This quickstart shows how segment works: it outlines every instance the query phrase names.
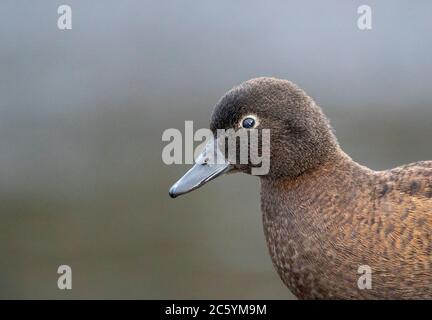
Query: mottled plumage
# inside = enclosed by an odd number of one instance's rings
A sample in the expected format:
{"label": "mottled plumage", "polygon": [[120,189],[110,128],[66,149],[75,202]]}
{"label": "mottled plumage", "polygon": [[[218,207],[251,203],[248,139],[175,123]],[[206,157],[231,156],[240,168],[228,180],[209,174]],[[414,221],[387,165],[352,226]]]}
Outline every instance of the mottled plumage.
{"label": "mottled plumage", "polygon": [[[265,236],[273,263],[279,275],[288,288],[299,298],[368,298],[395,299],[432,298],[432,161],[418,162],[386,171],[374,171],[358,164],[341,150],[327,119],[314,101],[295,85],[288,81],[271,78],[260,78],[250,80],[231,90],[217,104],[212,116],[211,129],[236,128],[239,119],[250,113],[256,114],[261,121],[258,129],[271,128],[271,165],[269,174],[261,177],[261,203]],[[362,289],[358,288],[358,267],[368,265],[372,271],[372,289]],[[233,171],[250,172],[248,166],[235,166]]]}
{"label": "mottled plumage", "polygon": [[[262,179],[262,190],[261,194],[264,228],[271,257],[281,278],[298,298],[432,298],[432,240],[431,236],[432,222],[432,162],[421,162],[382,172],[375,172],[352,161],[348,156],[341,154],[339,159],[293,179]],[[357,285],[358,277],[358,266],[369,265],[372,271],[372,289],[360,290]]]}

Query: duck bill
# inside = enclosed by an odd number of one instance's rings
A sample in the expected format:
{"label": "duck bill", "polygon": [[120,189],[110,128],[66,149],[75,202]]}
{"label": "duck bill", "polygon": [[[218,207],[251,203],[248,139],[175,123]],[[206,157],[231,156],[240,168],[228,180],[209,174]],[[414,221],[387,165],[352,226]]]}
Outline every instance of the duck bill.
{"label": "duck bill", "polygon": [[170,188],[169,195],[174,198],[192,191],[202,186],[208,182],[225,173],[226,173],[232,169],[232,165],[226,160],[219,149],[217,140],[211,139],[204,148],[200,155],[197,158],[193,167]]}

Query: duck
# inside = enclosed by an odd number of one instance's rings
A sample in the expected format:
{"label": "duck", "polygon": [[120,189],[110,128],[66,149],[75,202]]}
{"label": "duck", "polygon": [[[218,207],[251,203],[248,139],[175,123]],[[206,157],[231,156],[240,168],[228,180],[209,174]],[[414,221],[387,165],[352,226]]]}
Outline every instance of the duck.
{"label": "duck", "polygon": [[[278,275],[289,290],[299,299],[432,299],[432,161],[421,161],[382,171],[376,171],[357,163],[342,150],[328,119],[316,102],[298,86],[291,81],[269,77],[261,77],[246,81],[228,91],[215,105],[210,122],[210,130],[215,133],[219,129],[253,128],[258,130],[269,129],[271,134],[270,145],[270,167],[266,174],[260,175],[262,223],[270,257]],[[251,175],[251,164],[234,164],[227,161],[212,164],[208,162],[208,155],[204,154],[199,157],[194,165],[169,191],[171,198],[187,193],[224,174],[240,172]]]}

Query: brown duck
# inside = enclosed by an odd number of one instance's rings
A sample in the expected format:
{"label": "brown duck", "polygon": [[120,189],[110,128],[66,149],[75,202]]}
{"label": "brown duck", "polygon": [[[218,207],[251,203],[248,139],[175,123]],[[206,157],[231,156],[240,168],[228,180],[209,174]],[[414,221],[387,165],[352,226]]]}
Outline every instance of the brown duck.
{"label": "brown duck", "polygon": [[[211,118],[211,130],[246,127],[260,130],[266,128],[271,129],[270,170],[267,175],[261,176],[261,204],[265,236],[273,263],[282,281],[298,298],[309,299],[432,299],[432,161],[417,162],[386,171],[374,171],[355,162],[342,151],[327,119],[315,102],[301,89],[289,81],[272,78],[258,78],[247,81],[227,92],[216,105]],[[250,173],[250,165],[218,164],[212,165],[197,161],[193,168],[170,189],[170,195],[174,197],[197,188],[221,174],[228,172],[239,172]],[[369,285],[361,286],[365,274],[370,278]],[[370,272],[362,273],[366,265]],[[251,120],[247,115],[255,115]]]}

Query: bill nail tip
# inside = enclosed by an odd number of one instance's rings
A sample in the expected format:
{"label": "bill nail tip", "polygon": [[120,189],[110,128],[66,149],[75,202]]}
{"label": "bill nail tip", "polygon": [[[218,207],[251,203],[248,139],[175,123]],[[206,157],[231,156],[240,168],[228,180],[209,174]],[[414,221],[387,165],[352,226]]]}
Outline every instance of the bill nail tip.
{"label": "bill nail tip", "polygon": [[176,198],[177,197],[177,193],[176,195],[175,192],[171,189],[173,188],[171,188],[168,193],[170,194],[168,195],[172,198]]}

